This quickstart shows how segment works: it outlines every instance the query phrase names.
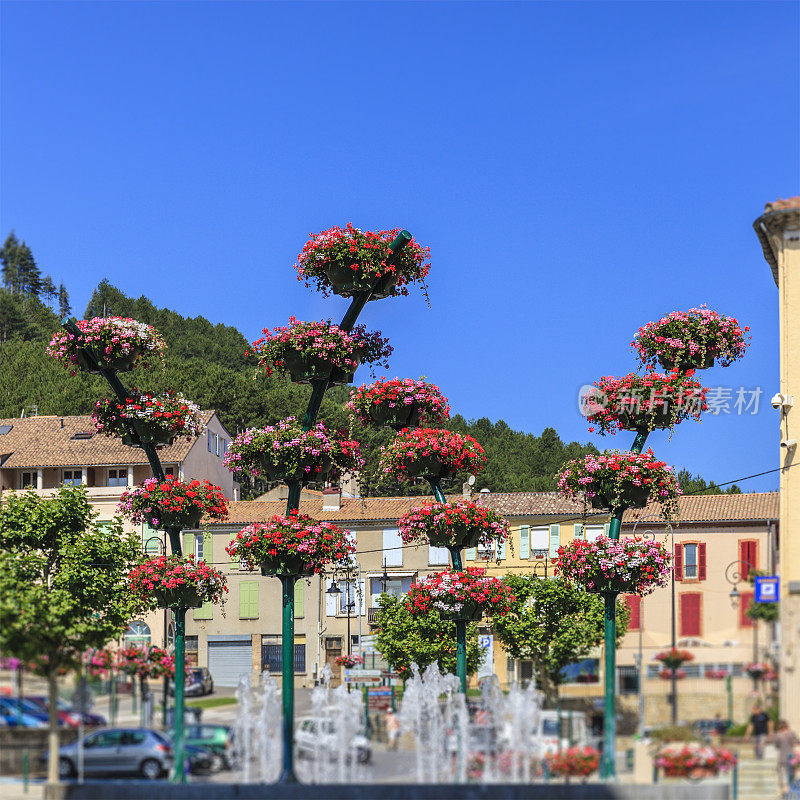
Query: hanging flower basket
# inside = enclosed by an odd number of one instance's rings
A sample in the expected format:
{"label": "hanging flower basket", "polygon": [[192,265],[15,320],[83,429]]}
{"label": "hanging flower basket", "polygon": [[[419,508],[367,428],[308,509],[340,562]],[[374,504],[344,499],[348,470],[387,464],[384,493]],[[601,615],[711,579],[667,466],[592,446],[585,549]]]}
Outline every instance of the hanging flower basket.
{"label": "hanging flower basket", "polygon": [[249,429],[236,436],[229,446],[223,462],[231,471],[242,471],[253,476],[264,476],[270,480],[309,482],[322,479],[330,473],[340,475],[344,472],[355,472],[362,468],[364,463],[358,442],[347,439],[343,436],[329,433],[323,423],[317,423],[310,431],[305,431],[295,418],[289,417],[272,426],[259,429]]}
{"label": "hanging flower basket", "polygon": [[97,402],[92,415],[96,430],[109,436],[117,435],[122,437],[123,443],[130,446],[139,446],[139,442],[131,435],[131,427],[135,430],[142,445],[151,444],[162,446],[171,444],[177,436],[197,437],[204,431],[205,426],[200,417],[200,408],[173,390],[158,396],[133,390],[124,405],[113,399],[105,399]]}
{"label": "hanging flower basket", "polygon": [[399,518],[398,526],[403,543],[429,542],[433,546],[462,548],[467,547],[488,546],[494,542],[501,543],[509,538],[509,524],[499,513],[471,501],[462,501],[450,503],[429,502],[414,508]]}
{"label": "hanging flower basket", "polygon": [[725,316],[704,306],[686,311],[672,312],[656,322],[649,322],[638,331],[632,343],[642,363],[654,366],[658,363],[666,370],[678,369],[683,372],[692,369],[710,368],[717,361],[723,366],[727,366],[744,355],[745,350],[749,346],[748,327],[741,328],[735,318]]}
{"label": "hanging flower basket", "polygon": [[341,655],[336,658],[334,663],[337,665],[342,666],[348,669],[351,669],[357,665],[362,665],[364,662],[364,657],[357,655]]}
{"label": "hanging flower basket", "polygon": [[[133,678],[154,679],[166,677],[174,679],[175,671],[175,661],[174,656],[170,655],[162,648],[154,645],[142,646],[133,645],[116,651],[116,667],[118,671]],[[187,675],[191,667],[187,663],[186,668]]]}
{"label": "hanging flower basket", "polygon": [[425,576],[412,585],[406,597],[405,607],[413,615],[424,615],[435,610],[444,618],[454,620],[477,621],[486,613],[495,616],[503,616],[510,611],[514,598],[507,586],[498,579],[486,575],[486,570],[478,568],[469,568],[463,571],[448,570]]}
{"label": "hanging flower basket", "polygon": [[676,669],[664,668],[658,671],[658,677],[663,680],[672,680],[673,672],[676,680],[681,680],[685,678],[686,674],[685,670],[677,668]]}
{"label": "hanging flower basket", "polygon": [[725,669],[716,669],[712,670],[705,670],[704,677],[711,680],[722,680],[728,677],[730,673]]}
{"label": "hanging flower basket", "polygon": [[635,538],[623,538],[616,540],[603,536],[591,541],[575,539],[567,545],[559,547],[555,573],[571,584],[583,587],[589,591],[599,593],[609,592],[642,595],[650,594],[656,587],[666,585],[669,577],[671,556],[660,542]]}
{"label": "hanging flower basket", "polygon": [[61,329],[55,333],[47,349],[47,354],[56,358],[74,373],[76,367],[87,373],[100,374],[99,366],[103,369],[126,373],[138,365],[149,366],[155,356],[159,357],[163,363],[165,342],[152,326],[128,318],[114,317],[96,317],[89,320],[76,321],[81,334],[73,334]]}
{"label": "hanging flower basket", "polygon": [[292,381],[298,383],[313,383],[327,380],[330,385],[341,385],[351,383],[356,369],[363,362],[388,369],[388,358],[392,351],[387,339],[382,338],[379,331],[368,333],[364,325],[356,326],[348,333],[329,321],[300,322],[291,316],[289,325],[271,330],[267,328],[263,329],[264,336],[253,343],[254,352],[259,358],[259,367],[264,369],[267,375],[271,375],[274,369],[288,373]]}
{"label": "hanging flower basket", "polygon": [[350,412],[351,419],[358,419],[363,425],[377,425],[390,427],[396,430],[441,424],[449,418],[450,410],[446,399],[436,385],[410,379],[378,380],[371,384],[365,384],[351,392],[349,401],[346,405]]}
{"label": "hanging flower basket", "polygon": [[684,664],[694,660],[694,656],[690,651],[676,648],[672,648],[669,650],[656,654],[655,659],[659,661],[665,667],[669,669],[678,669]]}
{"label": "hanging flower basket", "polygon": [[222,573],[202,561],[195,563],[194,556],[190,555],[183,558],[177,555],[153,557],[136,566],[130,573],[129,578],[132,593],[150,603],[152,607],[173,608],[192,608],[201,606],[206,602],[218,603],[222,601],[227,589],[226,579]]}
{"label": "hanging flower basket", "polygon": [[114,668],[114,655],[112,651],[107,649],[98,649],[84,654],[84,662],[86,673],[92,677],[103,677]]}
{"label": "hanging flower basket", "polygon": [[357,292],[372,291],[370,299],[378,299],[397,294],[408,295],[408,284],[419,282],[423,284],[429,270],[430,249],[411,239],[394,258],[390,246],[401,230],[361,231],[349,223],[344,229],[336,226],[311,236],[301,252],[295,265],[299,279],[328,295],[332,292],[344,296],[349,296]]}
{"label": "hanging flower basket", "polygon": [[598,426],[600,434],[615,433],[619,430],[650,431],[657,429],[671,429],[677,424],[687,419],[699,420],[701,412],[707,409],[706,390],[693,378],[694,370],[685,373],[675,372],[668,375],[652,372],[641,375],[634,373],[621,377],[606,376],[594,383],[594,387],[582,399],[582,410],[591,426],[590,433]]}
{"label": "hanging flower basket", "polygon": [[692,743],[682,745],[671,745],[660,748],[654,760],[654,766],[663,771],[665,777],[682,777],[698,779],[716,775],[720,772],[727,772],[735,766],[737,760],[735,754],[724,748],[718,748]]}
{"label": "hanging flower basket", "polygon": [[322,572],[327,565],[347,558],[355,549],[348,539],[345,531],[331,523],[318,521],[293,509],[288,516],[275,515],[267,523],[255,523],[241,530],[226,548],[226,552],[232,557],[250,566],[260,565],[262,575],[309,575]]}
{"label": "hanging flower basket", "polygon": [[441,429],[421,428],[404,430],[388,445],[382,449],[380,465],[385,473],[394,475],[400,480],[419,477],[435,480],[450,477],[461,471],[476,473],[482,470],[486,462],[486,457],[483,449],[473,437]]}
{"label": "hanging flower basket", "polygon": [[166,529],[170,528],[193,529],[198,527],[200,520],[204,515],[215,521],[221,521],[227,518],[228,510],[228,502],[220,488],[207,481],[193,480],[187,483],[179,480],[172,476],[166,476],[163,481],[153,478],[147,479],[137,487],[125,491],[122,495],[117,509],[120,514],[137,524],[145,523],[154,528]]}
{"label": "hanging flower basket", "polygon": [[681,492],[676,476],[672,470],[665,462],[657,460],[651,448],[639,454],[627,451],[607,451],[597,455],[591,454],[569,462],[557,477],[559,491],[567,498],[588,503],[595,508],[606,508],[614,510],[643,507],[650,501],[661,504],[663,517],[668,520],[673,519],[677,511],[677,500]]}
{"label": "hanging flower basket", "polygon": [[555,753],[546,754],[546,760],[549,771],[552,776],[571,778],[587,778],[599,769],[600,754],[598,750],[589,746],[568,748]]}
{"label": "hanging flower basket", "polygon": [[754,680],[759,680],[765,677],[770,672],[770,668],[767,664],[760,662],[749,663],[745,668],[745,671],[750,678]]}

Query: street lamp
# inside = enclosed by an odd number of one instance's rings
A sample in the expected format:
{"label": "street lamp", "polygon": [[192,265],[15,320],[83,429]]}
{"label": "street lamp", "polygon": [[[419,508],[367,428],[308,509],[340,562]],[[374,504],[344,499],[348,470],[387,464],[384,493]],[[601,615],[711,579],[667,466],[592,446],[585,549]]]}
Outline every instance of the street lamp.
{"label": "street lamp", "polygon": [[[354,570],[352,563],[334,571],[329,588],[326,590],[326,594],[332,595],[339,595],[343,593],[335,579],[337,574],[343,574],[345,581],[346,606],[347,620],[347,655],[352,656],[351,639],[351,611],[355,606],[355,599],[351,600],[350,595],[350,587]],[[349,693],[351,689],[349,682],[347,688]]]}
{"label": "street lamp", "polygon": [[[165,545],[160,536],[150,536],[145,542],[144,546],[145,554],[149,554],[157,549],[159,555],[165,555]],[[168,690],[169,676],[165,674],[163,680],[162,711],[162,727],[166,729],[168,724],[167,719]],[[168,623],[169,609],[164,607],[164,649],[168,650]]]}
{"label": "street lamp", "polygon": [[[733,587],[729,594],[733,608],[739,608],[741,600],[741,595],[738,589],[738,585],[742,580],[747,580],[749,576],[755,572],[755,566],[749,562],[741,560],[737,560],[729,563],[725,570],[725,575],[726,579]],[[757,627],[758,619],[752,619],[753,627],[753,663],[758,663],[758,629]],[[753,677],[753,687],[754,691],[758,691],[758,677]]]}

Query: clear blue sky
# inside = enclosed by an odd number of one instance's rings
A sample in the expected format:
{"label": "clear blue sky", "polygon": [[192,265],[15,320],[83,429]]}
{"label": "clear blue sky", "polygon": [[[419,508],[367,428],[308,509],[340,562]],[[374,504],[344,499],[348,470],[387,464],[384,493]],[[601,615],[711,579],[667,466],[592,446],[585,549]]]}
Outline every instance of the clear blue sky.
{"label": "clear blue sky", "polygon": [[[79,313],[103,276],[131,295],[146,294],[158,305],[238,326],[249,338],[289,318],[340,317],[346,301],[314,295],[297,282],[291,267],[309,232],[352,221],[362,228],[404,226],[432,249],[429,310],[421,294],[370,303],[362,319],[392,337],[392,375],[430,377],[466,418],[489,416],[531,433],[553,425],[564,439],[592,439],[576,409],[578,387],[604,374],[627,372],[636,366],[628,343],[640,325],[670,310],[706,303],[752,327],[753,343],[745,362],[704,373],[710,386],[764,388],[757,415],[722,415],[651,438],[657,452],[673,464],[721,481],[778,466],[778,418],[767,402],[778,383],[777,291],[750,224],[768,201],[798,193],[798,5],[789,2],[385,3],[4,2],[2,6],[2,166],[0,234],[13,229],[30,244],[43,270],[66,284]],[[748,490],[776,488],[775,475],[741,484]],[[629,435],[608,439],[608,446],[629,447]]]}

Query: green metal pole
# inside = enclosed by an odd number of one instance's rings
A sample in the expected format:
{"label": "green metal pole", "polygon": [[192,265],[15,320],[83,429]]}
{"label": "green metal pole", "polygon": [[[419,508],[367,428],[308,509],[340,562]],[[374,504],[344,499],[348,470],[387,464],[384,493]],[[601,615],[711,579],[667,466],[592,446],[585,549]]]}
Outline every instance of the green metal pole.
{"label": "green metal pole", "polygon": [[174,768],[173,783],[186,783],[186,777],[184,767],[185,691],[185,624],[186,608],[175,608],[175,675],[174,679],[175,691],[174,722],[174,753],[175,761]]}
{"label": "green metal pole", "polygon": [[293,575],[280,575],[282,590],[282,691],[283,717],[283,767],[279,783],[298,783],[293,767],[294,707],[294,586],[297,578]]}
{"label": "green metal pole", "polygon": [[604,663],[605,667],[604,738],[602,774],[605,779],[612,779],[616,777],[616,723],[615,698],[616,638],[615,622],[616,596],[613,592],[604,593]]}
{"label": "green metal pole", "polygon": [[[467,669],[466,646],[466,635],[467,621],[459,619],[455,621],[456,629],[456,673],[460,680],[462,691],[466,697],[467,689]],[[463,568],[461,556],[461,548],[453,547],[448,547],[455,571],[461,571]],[[441,490],[437,483],[434,488]]]}

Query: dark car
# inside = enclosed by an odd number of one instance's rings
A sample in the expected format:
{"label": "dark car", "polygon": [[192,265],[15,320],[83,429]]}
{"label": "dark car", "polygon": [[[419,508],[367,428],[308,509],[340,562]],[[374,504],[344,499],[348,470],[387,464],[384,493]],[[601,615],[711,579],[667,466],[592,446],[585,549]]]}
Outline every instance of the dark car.
{"label": "dark car", "polygon": [[229,726],[213,724],[198,724],[196,725],[188,725],[185,730],[185,740],[188,745],[199,747],[209,751],[214,755],[214,770],[232,769],[232,732]]}
{"label": "dark car", "polygon": [[[106,718],[101,715],[85,712],[83,714],[72,709],[71,705],[66,701],[59,697],[57,704],[59,722],[69,727],[76,728],[82,723],[85,726],[103,726],[107,724]],[[48,699],[44,696],[28,696],[24,699],[30,702],[35,708],[45,714],[49,714],[49,706]]]}
{"label": "dark car", "polygon": [[[203,695],[213,693],[214,688],[213,679],[207,667],[196,667],[191,669],[186,678],[184,693],[187,696]],[[174,695],[174,683],[171,681],[169,689],[170,695]]]}

